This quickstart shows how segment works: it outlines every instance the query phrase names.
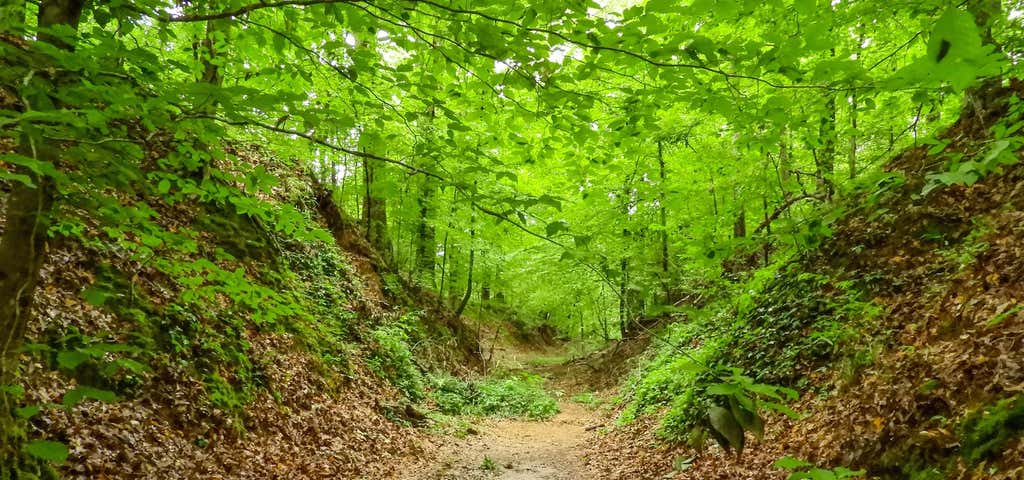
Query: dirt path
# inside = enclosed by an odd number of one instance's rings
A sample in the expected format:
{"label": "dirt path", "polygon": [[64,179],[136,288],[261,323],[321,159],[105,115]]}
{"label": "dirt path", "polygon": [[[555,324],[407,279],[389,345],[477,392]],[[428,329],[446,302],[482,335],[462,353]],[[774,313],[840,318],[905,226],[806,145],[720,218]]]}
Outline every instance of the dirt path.
{"label": "dirt path", "polygon": [[[585,428],[593,422],[592,413],[577,403],[565,401],[560,403],[561,413],[547,421],[497,420],[486,421],[478,426],[478,433],[462,439],[448,439],[434,459],[425,465],[411,468],[398,478],[402,480],[469,480],[492,479],[519,480],[574,480],[586,478],[582,457],[583,444],[589,433]],[[484,469],[486,459],[491,459],[488,463],[493,469]]]}

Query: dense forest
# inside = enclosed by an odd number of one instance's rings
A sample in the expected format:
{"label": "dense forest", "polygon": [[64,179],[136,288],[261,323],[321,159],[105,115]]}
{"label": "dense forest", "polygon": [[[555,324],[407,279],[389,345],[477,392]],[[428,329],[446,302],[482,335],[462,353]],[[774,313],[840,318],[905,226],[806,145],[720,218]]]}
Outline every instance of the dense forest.
{"label": "dense forest", "polygon": [[1019,0],[778,0],[573,0],[542,2],[462,0],[0,0],[0,480],[65,478],[732,479],[1024,479],[1024,228],[1024,3]]}

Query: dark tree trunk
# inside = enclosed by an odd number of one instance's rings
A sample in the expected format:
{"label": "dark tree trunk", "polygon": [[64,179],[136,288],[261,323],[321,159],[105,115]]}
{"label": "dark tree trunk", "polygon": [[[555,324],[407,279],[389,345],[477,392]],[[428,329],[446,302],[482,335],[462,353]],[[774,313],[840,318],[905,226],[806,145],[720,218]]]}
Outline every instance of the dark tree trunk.
{"label": "dark tree trunk", "polygon": [[424,183],[423,192],[418,200],[419,208],[419,216],[417,228],[416,251],[416,265],[419,272],[427,277],[431,286],[435,286],[434,277],[436,262],[436,239],[435,229],[430,220],[430,206],[433,195],[434,186],[432,180],[426,179]]}
{"label": "dark tree trunk", "polygon": [[[467,270],[467,280],[464,294],[455,312],[455,316],[458,317],[463,313],[471,297],[473,285],[473,278],[475,258],[475,248],[471,244],[469,254],[469,258]],[[476,209],[471,209],[470,232],[470,242],[472,243],[475,237]],[[476,195],[476,185],[474,182],[473,190],[473,194]]]}
{"label": "dark tree trunk", "polygon": [[745,210],[743,206],[741,206],[739,212],[736,217],[734,222],[733,229],[733,234],[734,238],[742,238],[747,236],[747,230],[746,223]]}
{"label": "dark tree trunk", "polygon": [[457,317],[461,315],[467,306],[472,294],[473,276],[475,257],[475,249],[470,248],[467,272],[467,279],[466,288],[463,296],[455,312],[455,316]]}
{"label": "dark tree trunk", "polygon": [[388,265],[392,265],[394,259],[388,231],[387,204],[386,198],[379,193],[379,179],[380,171],[370,161],[364,163],[364,175],[366,196],[363,205],[363,217],[366,228],[366,235],[369,242],[377,251]]}
{"label": "dark tree trunk", "polygon": [[858,104],[856,92],[852,92],[851,96],[850,115],[851,128],[848,157],[848,161],[849,179],[855,179],[857,175],[857,151],[858,145],[857,130],[857,112]]}

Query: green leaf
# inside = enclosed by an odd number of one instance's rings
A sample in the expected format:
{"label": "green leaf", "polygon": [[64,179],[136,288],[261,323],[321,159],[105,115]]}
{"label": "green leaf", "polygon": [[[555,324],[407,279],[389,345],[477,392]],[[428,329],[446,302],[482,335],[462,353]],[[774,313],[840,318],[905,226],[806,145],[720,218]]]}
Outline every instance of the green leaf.
{"label": "green leaf", "polygon": [[816,0],[795,0],[794,4],[794,8],[799,15],[804,16],[808,16],[813,15],[816,11],[817,7]]}
{"label": "green leaf", "polygon": [[737,421],[743,429],[752,433],[759,441],[763,439],[765,423],[756,410],[756,406],[752,409],[740,404],[735,395],[729,398],[730,410]]}
{"label": "green leaf", "polygon": [[708,412],[710,423],[716,433],[720,434],[718,438],[721,444],[721,439],[725,439],[728,443],[721,445],[727,449],[730,447],[735,448],[739,454],[742,454],[745,439],[742,427],[737,421],[729,410],[721,407],[716,406],[710,408]]}
{"label": "green leaf", "polygon": [[112,296],[112,295],[105,287],[93,285],[82,292],[82,297],[90,304],[96,306],[100,306],[104,305],[108,298]]}
{"label": "green leaf", "polygon": [[62,443],[54,441],[40,440],[36,440],[24,444],[22,448],[24,452],[34,457],[47,461],[55,463],[63,463],[67,458],[69,454],[68,448]]}
{"label": "green leaf", "polygon": [[776,468],[788,470],[795,470],[814,466],[809,462],[797,459],[791,456],[786,456],[777,460],[773,465]]}
{"label": "green leaf", "polygon": [[812,480],[837,480],[837,477],[835,473],[831,471],[818,468],[814,468],[807,472],[808,477]]}
{"label": "green leaf", "polygon": [[981,46],[981,38],[974,17],[968,12],[957,7],[953,7],[946,10],[936,22],[931,34],[928,44],[928,57],[937,63],[958,58],[977,51]]}
{"label": "green leaf", "polygon": [[85,399],[93,399],[109,403],[117,400],[117,395],[110,391],[87,386],[79,386],[65,393],[62,402],[65,408],[71,408],[75,406]]}
{"label": "green leaf", "polygon": [[11,172],[4,170],[0,170],[0,179],[5,180],[15,181],[23,184],[29,187],[35,188],[35,184],[29,176],[23,174],[19,174]]}
{"label": "green leaf", "polygon": [[62,351],[57,354],[57,362],[60,367],[69,370],[73,370],[90,358],[90,356],[78,351]]}
{"label": "green leaf", "polygon": [[546,236],[553,237],[562,232],[569,231],[569,226],[567,222],[560,220],[558,221],[549,223],[545,229]]}
{"label": "green leaf", "polygon": [[20,407],[15,410],[16,415],[20,418],[25,419],[30,419],[41,411],[41,407],[38,405],[27,405],[29,406]]}
{"label": "green leaf", "polygon": [[728,383],[720,383],[718,384],[713,384],[707,388],[707,393],[713,395],[734,395],[738,394],[742,392],[741,388],[737,385]]}
{"label": "green leaf", "polygon": [[762,402],[762,404],[765,408],[782,413],[792,419],[797,419],[801,418],[801,414],[792,409],[785,405],[780,404],[771,402]]}

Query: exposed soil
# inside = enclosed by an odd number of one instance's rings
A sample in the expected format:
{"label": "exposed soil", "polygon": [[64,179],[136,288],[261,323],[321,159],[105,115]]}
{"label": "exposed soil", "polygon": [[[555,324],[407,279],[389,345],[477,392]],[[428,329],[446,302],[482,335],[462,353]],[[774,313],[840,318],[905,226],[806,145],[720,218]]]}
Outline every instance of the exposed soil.
{"label": "exposed soil", "polygon": [[582,456],[585,442],[589,435],[587,427],[595,424],[593,413],[576,403],[564,401],[560,403],[561,413],[546,421],[504,420],[487,421],[476,428],[478,433],[462,439],[449,439],[439,446],[440,452],[425,465],[410,468],[397,478],[403,480],[467,480],[490,479],[525,480],[572,480],[587,478]]}

